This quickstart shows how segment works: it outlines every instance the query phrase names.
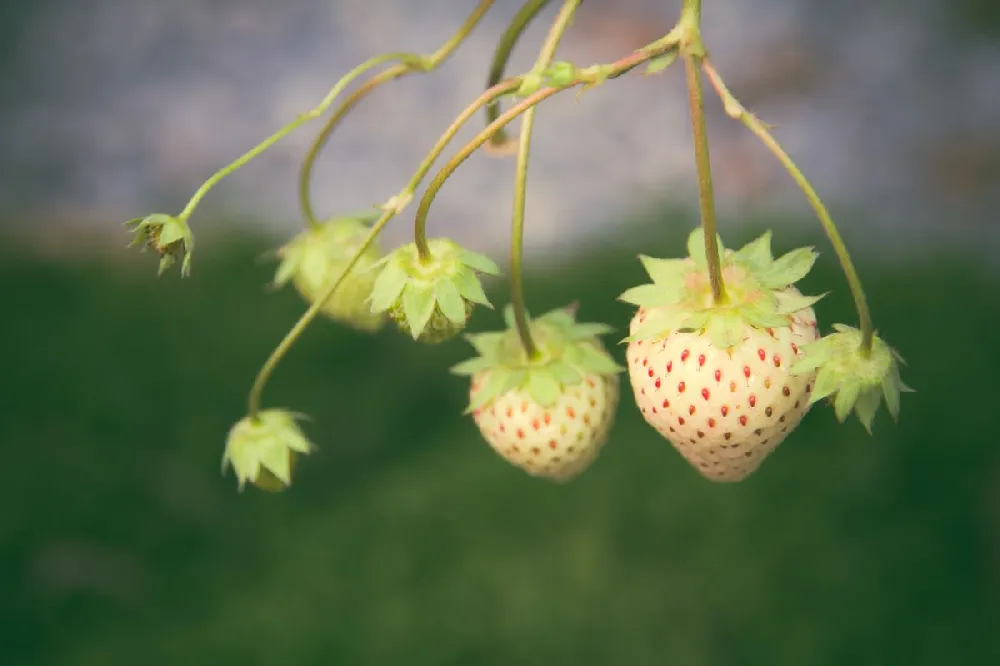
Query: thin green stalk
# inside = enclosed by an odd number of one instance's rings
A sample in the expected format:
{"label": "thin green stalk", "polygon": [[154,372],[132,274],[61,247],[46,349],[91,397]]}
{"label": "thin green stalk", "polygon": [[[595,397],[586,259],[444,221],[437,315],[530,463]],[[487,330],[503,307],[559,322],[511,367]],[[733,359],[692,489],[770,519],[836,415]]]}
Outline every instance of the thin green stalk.
{"label": "thin green stalk", "polygon": [[[534,360],[539,354],[531,334],[525,302],[522,265],[527,178],[532,134],[537,106],[532,106],[525,113],[523,118],[516,165],[512,223],[510,264],[511,298],[515,323],[522,346],[529,360]],[[538,72],[550,66],[560,42],[582,0],[566,0],[555,20],[543,44],[534,68]]]}
{"label": "thin green stalk", "polygon": [[401,76],[411,70],[404,65],[397,64],[368,80],[365,84],[354,92],[328,119],[313,141],[300,167],[298,189],[300,208],[307,225],[315,230],[319,225],[312,205],[310,191],[312,175],[316,160],[337,126],[350,111],[381,84]]}
{"label": "thin green stalk", "polygon": [[299,184],[299,201],[302,212],[308,226],[314,229],[319,225],[313,209],[310,196],[310,186],[312,174],[317,158],[336,127],[351,110],[380,85],[414,72],[428,72],[437,68],[447,60],[471,33],[495,0],[482,0],[462,25],[437,51],[424,59],[414,55],[415,61],[398,63],[374,76],[348,98],[327,121],[312,143],[300,169]]}
{"label": "thin green stalk", "polygon": [[[528,27],[550,0],[527,0],[515,15],[498,43],[490,66],[487,84],[487,89],[492,87],[503,80],[510,57],[518,41]],[[499,100],[495,100],[486,107],[486,120],[488,124],[496,120],[500,113],[500,107]],[[490,140],[490,145],[497,147],[503,147],[508,141],[505,129],[500,129]]]}
{"label": "thin green stalk", "polygon": [[[426,245],[426,225],[428,213],[434,199],[446,181],[470,156],[496,133],[526,111],[548,98],[562,91],[582,85],[590,87],[599,85],[604,81],[614,79],[655,58],[677,48],[677,38],[675,34],[652,43],[628,56],[610,64],[591,67],[578,71],[577,78],[561,86],[543,88],[526,97],[502,114],[463,146],[438,172],[429,184],[419,204],[415,217],[415,240],[419,251],[423,243],[423,252],[429,257],[429,250]],[[519,87],[521,79],[513,79],[506,84],[505,92]]]}
{"label": "thin green stalk", "polygon": [[406,53],[389,53],[374,57],[356,67],[338,81],[323,100],[314,108],[305,112],[235,160],[215,173],[198,188],[185,207],[177,217],[186,222],[199,203],[216,184],[249,162],[305,123],[324,114],[344,89],[355,79],[371,69],[387,62],[396,60],[407,62],[419,57]]}
{"label": "thin green stalk", "polygon": [[384,227],[395,215],[394,211],[386,210],[372,227],[365,239],[347,264],[336,281],[330,284],[310,306],[272,352],[256,376],[248,398],[248,414],[251,419],[255,419],[260,409],[262,392],[274,370],[308,326],[320,313],[326,302],[331,298]]}
{"label": "thin green stalk", "polygon": [[844,272],[857,310],[862,337],[862,353],[866,358],[871,352],[874,336],[874,332],[871,315],[861,280],[848,251],[833,220],[815,189],[790,157],[775,139],[766,126],[755,116],[746,110],[729,90],[712,64],[706,59],[702,65],[707,76],[722,100],[727,114],[747,126],[776,157],[799,187],[814,210],[826,234],[832,245]]}
{"label": "thin green stalk", "polygon": [[723,305],[727,299],[721,268],[717,236],[714,196],[708,139],[705,118],[701,73],[695,56],[685,52],[683,57],[686,71],[696,166],[697,170],[701,223],[705,239],[706,254],[713,299],[716,305]]}

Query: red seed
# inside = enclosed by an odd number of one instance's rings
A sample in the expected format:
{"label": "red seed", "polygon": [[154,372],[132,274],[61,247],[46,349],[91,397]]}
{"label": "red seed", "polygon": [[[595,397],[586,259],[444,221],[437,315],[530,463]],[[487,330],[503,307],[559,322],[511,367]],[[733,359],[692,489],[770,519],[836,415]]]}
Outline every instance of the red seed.
{"label": "red seed", "polygon": [[706,361],[706,358],[704,354],[700,354],[698,358],[698,363],[699,367],[705,366],[704,365]]}
{"label": "red seed", "polygon": [[661,381],[658,377],[655,381],[655,388],[659,389],[661,386]]}
{"label": "red seed", "polygon": [[532,426],[535,431],[539,430],[541,425],[539,420],[535,418],[532,422]]}
{"label": "red seed", "polygon": [[776,354],[773,358],[774,366],[776,367],[780,367],[781,363],[781,358],[777,355]]}
{"label": "red seed", "polygon": [[654,372],[652,368],[651,367],[648,371],[648,375],[649,377],[653,377],[654,376]]}
{"label": "red seed", "polygon": [[662,406],[664,408],[669,408],[670,404],[668,399],[664,399]]}
{"label": "red seed", "polygon": [[690,405],[689,408],[688,413],[689,411],[689,415],[694,415],[696,409],[694,405]]}
{"label": "red seed", "polygon": [[576,415],[575,411],[572,406],[567,406],[566,408],[566,412],[567,416],[571,419],[575,419]]}
{"label": "red seed", "polygon": [[721,370],[716,370],[714,374],[715,379],[716,383],[721,381]]}
{"label": "red seed", "polygon": [[749,406],[752,408],[756,406],[756,402],[757,400],[755,395],[751,394],[749,397]]}
{"label": "red seed", "polygon": [[519,428],[517,431],[517,436],[519,439],[523,439],[525,435],[524,430]]}
{"label": "red seed", "polygon": [[643,358],[642,360],[642,364],[644,367],[647,366],[648,362],[648,358]]}
{"label": "red seed", "polygon": [[685,363],[687,359],[690,355],[690,354],[689,350],[685,349],[686,350],[683,350],[680,356],[680,360]]}
{"label": "red seed", "polygon": [[758,349],[758,356],[761,361],[765,361],[766,359],[766,354],[765,350],[761,348],[762,349]]}
{"label": "red seed", "polygon": [[788,386],[784,386],[782,390],[783,395],[786,397],[790,396],[790,390]]}
{"label": "red seed", "polygon": [[686,385],[685,387],[685,382],[681,381],[678,385],[678,392],[682,393],[685,391]]}
{"label": "red seed", "polygon": [[749,366],[744,366],[743,371],[745,378],[749,379],[751,375],[751,370]]}
{"label": "red seed", "polygon": [[666,367],[666,372],[669,373],[672,371],[672,361],[668,361]]}
{"label": "red seed", "polygon": [[709,400],[710,396],[710,392],[707,388],[703,388],[701,392],[703,399],[708,400]]}
{"label": "red seed", "polygon": [[729,411],[728,406],[722,406],[721,409],[721,413],[723,417],[727,416]]}
{"label": "red seed", "polygon": [[682,417],[678,417],[678,421],[679,425],[685,425],[685,419]]}
{"label": "red seed", "polygon": [[551,439],[549,442],[549,447],[552,449],[556,449],[558,445],[557,441],[555,439]]}
{"label": "red seed", "polygon": [[793,353],[798,354],[799,349],[795,343],[792,343],[791,346]]}
{"label": "red seed", "polygon": [[714,418],[709,418],[708,421],[708,425],[710,428],[714,428],[716,424],[716,422]]}
{"label": "red seed", "polygon": [[746,426],[747,422],[747,418],[745,415],[741,415],[739,419],[741,426]]}

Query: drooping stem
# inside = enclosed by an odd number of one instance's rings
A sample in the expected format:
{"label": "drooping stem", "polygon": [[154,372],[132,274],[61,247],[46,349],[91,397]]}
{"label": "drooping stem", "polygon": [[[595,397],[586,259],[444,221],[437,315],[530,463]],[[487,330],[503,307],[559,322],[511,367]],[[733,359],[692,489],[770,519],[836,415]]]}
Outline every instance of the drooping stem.
{"label": "drooping stem", "polygon": [[[442,135],[421,163],[410,182],[403,191],[411,197],[422,180],[451,140],[468,120],[485,105],[507,93],[517,89],[519,82],[516,78],[505,82],[499,83],[483,92],[476,100],[462,111]],[[418,210],[415,221],[414,232],[415,243],[420,261],[426,261],[430,259],[430,252],[426,234],[426,211],[422,216]]]}
{"label": "drooping stem", "polygon": [[862,338],[862,354],[866,357],[871,354],[874,332],[870,311],[861,280],[848,251],[832,218],[815,189],[787,153],[780,145],[767,128],[756,116],[746,110],[729,90],[711,62],[705,60],[702,65],[707,76],[722,100],[727,114],[747,126],[775,156],[784,167],[801,190],[812,207],[833,247],[846,278],[857,310]]}
{"label": "drooping stem", "polygon": [[[533,106],[526,111],[523,118],[516,164],[512,222],[510,266],[511,298],[515,323],[522,346],[529,360],[535,359],[539,354],[531,334],[525,302],[522,265],[527,179],[532,134],[537,106]],[[560,42],[582,0],[566,0],[555,20],[544,42],[534,67],[535,71],[542,71],[550,65]]]}
{"label": "drooping stem", "polygon": [[324,305],[334,294],[348,276],[357,263],[374,241],[383,228],[394,216],[394,211],[385,211],[375,223],[338,278],[333,282],[319,295],[272,352],[256,376],[248,398],[248,414],[251,419],[255,419],[260,409],[262,392],[274,370],[309,325],[320,313]]}
{"label": "drooping stem", "polygon": [[[487,88],[491,88],[504,78],[507,64],[514,49],[519,39],[530,24],[550,0],[527,0],[515,15],[498,43],[490,66],[487,84]],[[495,100],[486,106],[486,119],[488,124],[496,120],[500,113],[500,107],[499,100]],[[490,145],[500,147],[507,143],[508,139],[505,129],[501,129],[490,138]]]}
{"label": "drooping stem", "polygon": [[178,216],[182,221],[187,221],[199,203],[216,184],[261,154],[302,125],[326,112],[343,90],[356,78],[373,68],[390,61],[413,62],[422,58],[408,53],[389,53],[374,57],[356,67],[337,82],[327,95],[316,107],[302,114],[235,160],[215,173],[201,185]]}
{"label": "drooping stem", "polygon": [[[543,88],[526,97],[503,113],[464,145],[438,172],[429,184],[419,204],[415,217],[415,241],[418,249],[429,254],[429,250],[426,246],[426,225],[428,213],[435,197],[449,177],[479,148],[484,144],[500,129],[531,108],[559,92],[582,85],[595,86],[606,80],[614,79],[653,59],[677,48],[677,36],[674,34],[656,41],[622,59],[609,64],[590,67],[577,72],[577,77],[563,85]],[[499,85],[504,88],[500,95],[520,87],[520,78]]]}
{"label": "drooping stem", "polygon": [[316,160],[335,129],[345,116],[369,94],[383,84],[411,73],[432,71],[444,63],[471,33],[495,0],[482,0],[473,12],[460,27],[436,52],[425,58],[414,57],[412,61],[398,63],[374,76],[356,91],[332,114],[314,140],[300,168],[299,185],[299,201],[302,212],[308,226],[315,228],[318,224],[311,201],[310,192],[311,179]]}
{"label": "drooping stem", "polygon": [[727,299],[722,273],[716,225],[715,204],[708,138],[705,117],[703,89],[699,64],[704,57],[704,48],[701,42],[699,22],[701,1],[685,1],[680,24],[685,27],[685,43],[682,49],[686,73],[698,186],[700,215],[711,287],[715,305],[723,305]]}
{"label": "drooping stem", "polygon": [[310,196],[311,179],[316,160],[337,126],[352,109],[381,84],[405,74],[409,69],[404,65],[397,64],[373,77],[357,90],[328,118],[323,127],[313,141],[301,165],[299,174],[298,191],[300,208],[307,225],[314,229],[318,227],[319,223],[315,215]]}

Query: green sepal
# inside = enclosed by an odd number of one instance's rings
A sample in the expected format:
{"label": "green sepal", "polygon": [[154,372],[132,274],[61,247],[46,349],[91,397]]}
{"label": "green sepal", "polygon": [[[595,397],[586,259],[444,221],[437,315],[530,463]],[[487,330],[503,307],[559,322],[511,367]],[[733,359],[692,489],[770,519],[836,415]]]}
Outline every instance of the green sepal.
{"label": "green sepal", "polygon": [[461,261],[467,266],[485,274],[496,276],[500,274],[500,268],[489,257],[463,248],[460,253]]}
{"label": "green sepal", "polygon": [[683,285],[679,283],[669,287],[665,284],[656,283],[641,285],[628,289],[619,296],[618,300],[640,307],[649,309],[670,306],[678,304],[682,298],[684,292]]}
{"label": "green sepal", "polygon": [[525,353],[516,325],[513,306],[508,304],[503,310],[506,329],[464,336],[479,354],[450,368],[457,375],[486,375],[484,382],[468,405],[466,414],[480,409],[507,392],[518,389],[525,390],[537,404],[547,406],[559,399],[566,387],[578,384],[587,376],[597,375],[610,376],[624,371],[605,350],[598,337],[613,329],[601,323],[576,323],[574,307],[554,309],[536,318],[526,315],[537,354],[531,358]]}
{"label": "green sepal", "polygon": [[157,213],[141,218],[135,218],[125,222],[124,226],[129,227],[134,234],[133,240],[128,247],[142,245],[144,249],[153,249],[160,257],[157,274],[160,275],[181,257],[181,276],[186,277],[190,275],[192,253],[194,248],[194,237],[186,220],[166,214]]}
{"label": "green sepal", "polygon": [[815,296],[796,294],[786,290],[774,292],[777,303],[775,312],[780,315],[790,315],[796,313],[812,306],[828,294],[825,293]]}
{"label": "green sepal", "polygon": [[689,312],[676,309],[667,308],[648,311],[644,320],[625,341],[644,340],[648,339],[654,342],[659,340],[680,329],[691,316]]}
{"label": "green sepal", "polygon": [[437,282],[434,288],[434,293],[438,306],[443,314],[449,321],[457,326],[464,326],[466,319],[466,306],[463,298],[455,284],[451,280],[445,279]]}
{"label": "green sepal", "polygon": [[298,455],[309,454],[316,450],[296,422],[303,416],[281,409],[262,410],[253,418],[248,416],[235,423],[228,435],[222,459],[222,472],[232,466],[237,478],[238,488],[242,492],[247,481],[267,490],[273,489],[263,482],[265,470],[281,482],[281,489],[291,484],[293,459]]}
{"label": "green sepal", "polygon": [[818,256],[814,249],[805,247],[793,250],[779,258],[765,268],[755,273],[757,279],[762,286],[769,289],[782,289],[794,284],[806,276],[812,268]]}
{"label": "green sepal", "polygon": [[742,265],[748,269],[753,273],[757,273],[769,267],[774,261],[771,248],[771,244],[772,232],[768,229],[764,234],[744,246],[735,252],[732,258],[732,262]]}
{"label": "green sepal", "polygon": [[721,350],[729,350],[742,342],[744,335],[744,322],[738,315],[721,313],[713,316],[709,322],[706,330],[712,345]]}
{"label": "green sepal", "polygon": [[[694,262],[696,267],[700,270],[704,271],[708,270],[708,265],[705,241],[705,234],[702,227],[698,227],[689,235],[687,243],[687,249],[690,257]],[[722,263],[722,259],[725,255],[725,249],[721,238],[717,233],[716,237],[719,255],[719,262]]]}
{"label": "green sepal", "polygon": [[435,309],[436,301],[433,286],[409,284],[403,291],[401,298],[402,310],[406,320],[406,324],[414,340],[418,339],[423,332]]}
{"label": "green sepal", "polygon": [[[696,268],[687,259],[666,259],[656,258],[640,254],[639,259],[650,278],[658,285],[671,286],[682,283],[686,275]],[[704,256],[704,248],[701,255]]]}
{"label": "green sepal", "polygon": [[884,397],[887,409],[894,421],[898,421],[900,406],[900,393],[913,391],[899,379],[899,355],[878,336],[874,336],[869,354],[863,354],[861,345],[862,337],[860,330],[841,324],[834,324],[835,332],[802,347],[802,356],[792,365],[791,372],[796,375],[817,372],[810,400],[811,404],[831,396],[836,416],[842,423],[853,410],[867,431],[871,434],[874,417]]}
{"label": "green sepal", "polygon": [[454,283],[462,297],[470,302],[481,305],[492,309],[493,307],[486,294],[479,279],[472,271],[462,270],[457,273],[454,278]]}
{"label": "green sepal", "polygon": [[375,281],[372,293],[370,297],[370,309],[373,314],[379,314],[387,311],[396,303],[407,284],[408,277],[403,269],[395,263],[387,263],[383,267]]}

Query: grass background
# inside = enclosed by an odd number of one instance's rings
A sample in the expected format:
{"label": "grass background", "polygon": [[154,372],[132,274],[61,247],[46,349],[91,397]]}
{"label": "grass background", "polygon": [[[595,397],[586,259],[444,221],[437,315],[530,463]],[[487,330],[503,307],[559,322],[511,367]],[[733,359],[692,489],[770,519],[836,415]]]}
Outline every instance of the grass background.
{"label": "grass background", "polygon": [[[986,666],[1000,663],[1000,459],[997,447],[1000,303],[996,281],[955,255],[884,262],[871,256],[858,260],[881,331],[910,362],[903,378],[920,392],[906,396],[898,427],[881,411],[872,439],[854,420],[841,427],[821,405],[748,482],[727,487],[702,480],[639,416],[626,388],[613,438],[593,468],[565,487],[532,479],[495,457],[462,412],[468,387],[445,369],[469,353],[463,342],[425,349],[391,331],[365,338],[323,321],[312,327],[275,376],[265,402],[306,412],[316,420],[307,427],[322,450],[301,466],[295,487],[285,494],[236,493],[233,476],[218,476],[223,441],[230,424],[243,415],[246,389],[267,353],[304,308],[294,292],[264,293],[271,267],[256,261],[265,241],[201,244],[192,279],[156,278],[153,258],[47,260],[7,241],[0,250],[3,293],[0,441],[6,462],[0,498],[0,663],[13,666],[409,664],[674,664],[686,666]],[[683,250],[683,234],[636,233],[579,257],[535,267],[527,282],[533,311],[582,299],[581,317],[626,328],[629,312],[614,296],[643,278],[635,253],[674,254]],[[855,321],[846,288],[824,243],[823,257],[804,285],[811,291],[835,290],[819,307],[822,324]],[[730,247],[754,237],[759,227],[725,231]],[[494,327],[500,315],[479,311],[473,327]],[[775,251],[790,250],[798,239],[778,234]],[[505,284],[493,284],[495,301],[505,302]]]}

